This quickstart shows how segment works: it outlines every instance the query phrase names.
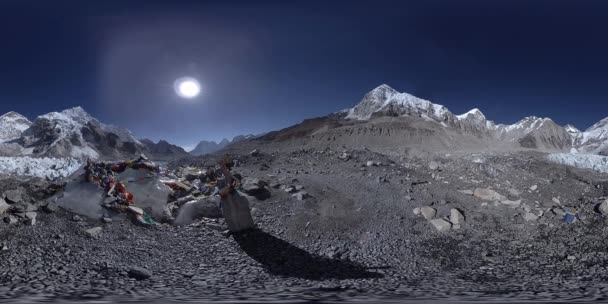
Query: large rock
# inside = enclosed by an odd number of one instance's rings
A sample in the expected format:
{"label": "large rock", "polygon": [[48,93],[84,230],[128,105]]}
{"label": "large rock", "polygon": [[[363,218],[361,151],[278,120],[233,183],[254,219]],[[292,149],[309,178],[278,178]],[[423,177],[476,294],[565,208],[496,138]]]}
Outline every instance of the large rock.
{"label": "large rock", "polygon": [[23,189],[19,188],[19,189],[8,190],[4,192],[4,195],[7,203],[12,204],[18,204],[22,202],[24,194],[23,193]]}
{"label": "large rock", "polygon": [[464,223],[465,219],[464,215],[457,209],[456,208],[452,208],[450,211],[450,220],[453,225],[460,225]]}
{"label": "large rock", "polygon": [[476,188],[473,194],[474,196],[483,200],[492,201],[500,201],[507,200],[507,197],[506,197],[491,189],[487,188]]}
{"label": "large rock", "polygon": [[429,221],[437,230],[437,231],[442,232],[450,230],[451,226],[451,224],[447,221],[443,219],[433,219]]}
{"label": "large rock", "polygon": [[430,220],[435,216],[437,212],[436,209],[428,206],[425,206],[420,208],[420,212],[423,216],[425,219]]}
{"label": "large rock", "polygon": [[129,277],[133,278],[137,280],[145,280],[153,276],[152,272],[144,268],[138,267],[132,267],[129,271],[128,273]]}
{"label": "large rock", "polygon": [[243,180],[242,188],[241,186],[242,191],[250,195],[254,195],[259,194],[259,193],[264,191],[265,182],[264,182],[257,178],[250,178],[248,177]]}
{"label": "large rock", "polygon": [[602,214],[607,215],[608,215],[608,199],[605,199],[598,207],[598,209]]}
{"label": "large rock", "polygon": [[180,208],[179,213],[174,222],[179,225],[186,225],[190,224],[194,221],[201,218],[222,218],[222,212],[220,208],[220,203],[219,198],[215,197],[209,197],[205,198],[191,201],[186,203]]}

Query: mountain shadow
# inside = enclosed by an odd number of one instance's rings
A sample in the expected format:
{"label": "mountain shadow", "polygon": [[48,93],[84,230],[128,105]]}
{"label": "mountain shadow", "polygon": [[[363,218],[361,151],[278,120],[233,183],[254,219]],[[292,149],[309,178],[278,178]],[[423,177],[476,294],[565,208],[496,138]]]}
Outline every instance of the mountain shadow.
{"label": "mountain shadow", "polygon": [[339,279],[362,279],[379,278],[383,277],[381,274],[368,271],[368,268],[353,262],[329,258],[312,254],[285,241],[260,230],[253,230],[238,234],[233,236],[243,251],[258,262],[263,265],[267,272],[276,275],[301,278],[312,280]]}

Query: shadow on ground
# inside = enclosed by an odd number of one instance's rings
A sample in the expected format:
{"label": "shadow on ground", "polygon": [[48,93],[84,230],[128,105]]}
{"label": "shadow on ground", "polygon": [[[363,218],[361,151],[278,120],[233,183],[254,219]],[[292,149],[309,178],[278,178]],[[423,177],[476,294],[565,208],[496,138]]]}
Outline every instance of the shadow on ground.
{"label": "shadow on ground", "polygon": [[304,250],[292,245],[285,241],[260,230],[254,230],[239,234],[233,236],[236,241],[244,252],[263,265],[270,274],[301,278],[312,280],[337,279],[354,279],[377,278],[383,277],[381,274],[368,271],[368,268],[353,262],[329,258],[311,254]]}

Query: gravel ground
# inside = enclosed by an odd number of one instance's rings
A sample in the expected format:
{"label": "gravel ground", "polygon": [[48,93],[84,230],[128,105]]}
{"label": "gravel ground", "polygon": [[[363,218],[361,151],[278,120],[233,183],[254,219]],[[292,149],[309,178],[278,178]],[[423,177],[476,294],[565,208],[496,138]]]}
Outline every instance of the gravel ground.
{"label": "gravel ground", "polygon": [[[244,176],[260,178],[269,184],[270,197],[262,200],[249,197],[258,230],[226,237],[222,220],[203,219],[192,225],[181,227],[164,224],[149,228],[137,226],[126,220],[117,220],[107,223],[91,219],[79,219],[62,210],[50,213],[39,212],[36,225],[0,223],[0,263],[0,302],[26,301],[91,301],[96,303],[130,301],[186,302],[191,301],[267,302],[343,301],[372,302],[411,301],[416,303],[482,301],[494,302],[557,301],[571,302],[604,299],[608,286],[608,255],[605,244],[608,222],[593,210],[607,195],[607,175],[549,163],[542,154],[476,155],[438,157],[434,159],[392,158],[364,150],[348,151],[346,160],[340,151],[299,150],[275,155],[263,151],[260,156],[239,155],[242,165],[234,169]],[[413,213],[415,207],[431,206],[438,212],[435,218],[447,217],[452,207],[461,210],[466,220],[461,229],[439,232],[424,218]],[[516,208],[482,200],[459,191],[489,187],[511,199],[522,199],[521,205]],[[581,212],[576,223],[566,224],[551,208],[575,207]],[[281,185],[303,187],[310,197],[300,200],[281,189]],[[172,165],[215,163],[213,156],[186,160]],[[531,212],[544,212],[536,220],[523,220],[527,208]],[[93,238],[84,230],[102,226],[102,232]],[[5,190],[15,186],[17,182],[4,180],[0,184]]]}

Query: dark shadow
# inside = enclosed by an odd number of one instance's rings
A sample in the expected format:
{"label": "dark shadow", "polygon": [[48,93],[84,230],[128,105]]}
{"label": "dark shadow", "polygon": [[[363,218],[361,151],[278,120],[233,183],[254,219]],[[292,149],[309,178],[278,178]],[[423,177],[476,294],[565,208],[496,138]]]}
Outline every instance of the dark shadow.
{"label": "dark shadow", "polygon": [[383,277],[381,274],[368,271],[368,268],[353,262],[329,258],[311,254],[304,250],[292,245],[287,242],[260,230],[251,230],[246,232],[232,235],[243,251],[258,262],[263,265],[267,272],[276,275],[301,278],[312,280],[337,279],[348,279],[379,278]]}

